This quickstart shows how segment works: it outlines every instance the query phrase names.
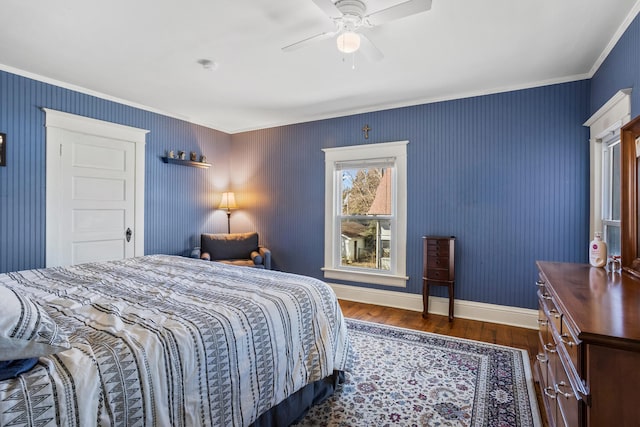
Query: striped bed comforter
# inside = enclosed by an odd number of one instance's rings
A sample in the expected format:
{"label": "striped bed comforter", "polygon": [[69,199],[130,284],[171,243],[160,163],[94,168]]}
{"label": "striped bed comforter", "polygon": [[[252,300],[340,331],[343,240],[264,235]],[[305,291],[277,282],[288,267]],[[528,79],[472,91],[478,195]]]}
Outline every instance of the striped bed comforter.
{"label": "striped bed comforter", "polygon": [[68,267],[31,270],[0,275],[0,284],[26,294],[43,306],[69,338],[71,349],[41,358],[34,368],[17,378],[0,382],[0,426],[68,426],[247,426],[264,412],[307,384],[330,375],[335,370],[347,370],[350,349],[346,326],[333,291],[320,280],[279,272],[230,266],[181,257],[155,255],[112,262],[92,263]]}

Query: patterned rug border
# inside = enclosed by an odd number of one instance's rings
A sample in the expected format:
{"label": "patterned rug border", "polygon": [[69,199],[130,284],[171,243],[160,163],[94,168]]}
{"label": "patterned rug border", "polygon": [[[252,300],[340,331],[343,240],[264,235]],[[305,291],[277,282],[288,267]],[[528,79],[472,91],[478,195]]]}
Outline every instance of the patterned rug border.
{"label": "patterned rug border", "polygon": [[[513,352],[521,356],[521,366],[524,372],[524,376],[526,380],[528,397],[532,415],[534,427],[542,427],[542,421],[535,390],[534,379],[532,373],[530,360],[528,351],[524,349],[508,346],[452,336],[406,328],[397,326],[345,317],[349,328],[353,324],[362,327],[396,330],[404,334],[431,337],[437,339],[441,339],[444,341],[463,342],[483,347],[492,348],[498,348]],[[388,339],[392,339],[399,340],[399,338],[384,336]],[[367,331],[357,330],[361,333],[368,333]]]}
{"label": "patterned rug border", "polygon": [[387,324],[345,317],[346,323],[358,323],[372,327],[378,327],[399,330],[406,333],[415,333],[418,335],[426,335],[448,340],[465,342],[477,345],[484,345],[484,346],[501,348],[509,350],[515,350],[524,353],[525,360],[529,362],[526,366],[530,365],[530,361],[527,350],[519,348],[481,341],[458,337],[441,334],[396,326]]}

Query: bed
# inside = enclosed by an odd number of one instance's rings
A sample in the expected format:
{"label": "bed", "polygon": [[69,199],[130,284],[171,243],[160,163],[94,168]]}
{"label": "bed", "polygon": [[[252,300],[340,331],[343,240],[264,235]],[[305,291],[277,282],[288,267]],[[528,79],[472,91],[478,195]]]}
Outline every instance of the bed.
{"label": "bed", "polygon": [[253,426],[286,425],[302,414],[308,406],[331,394],[342,372],[349,369],[350,351],[346,325],[333,291],[325,283],[309,277],[221,264],[174,256],[154,255],[111,262],[91,263],[62,268],[36,269],[0,275],[0,358],[4,374],[15,368],[14,377],[0,381],[0,425],[56,426],[167,426]]}

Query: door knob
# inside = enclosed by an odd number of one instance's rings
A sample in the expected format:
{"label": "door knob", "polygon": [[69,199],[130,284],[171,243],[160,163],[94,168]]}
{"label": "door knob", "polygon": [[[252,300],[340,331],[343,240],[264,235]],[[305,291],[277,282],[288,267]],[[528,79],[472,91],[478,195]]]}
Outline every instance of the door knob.
{"label": "door knob", "polygon": [[125,235],[126,237],[126,241],[129,242],[130,242],[132,236],[132,232],[131,228],[127,228]]}

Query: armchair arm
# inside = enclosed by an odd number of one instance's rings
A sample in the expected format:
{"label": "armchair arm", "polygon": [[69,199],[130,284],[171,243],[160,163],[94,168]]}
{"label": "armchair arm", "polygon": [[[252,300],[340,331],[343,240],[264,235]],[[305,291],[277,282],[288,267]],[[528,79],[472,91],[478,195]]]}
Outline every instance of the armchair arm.
{"label": "armchair arm", "polygon": [[196,247],[191,250],[190,257],[193,258],[200,259],[201,249],[200,247]]}
{"label": "armchair arm", "polygon": [[255,265],[263,265],[263,259],[262,255],[260,255],[258,251],[252,251],[250,255],[250,257]]}
{"label": "armchair arm", "polygon": [[271,268],[271,251],[263,246],[259,246],[258,250],[263,259],[264,268],[270,270]]}

